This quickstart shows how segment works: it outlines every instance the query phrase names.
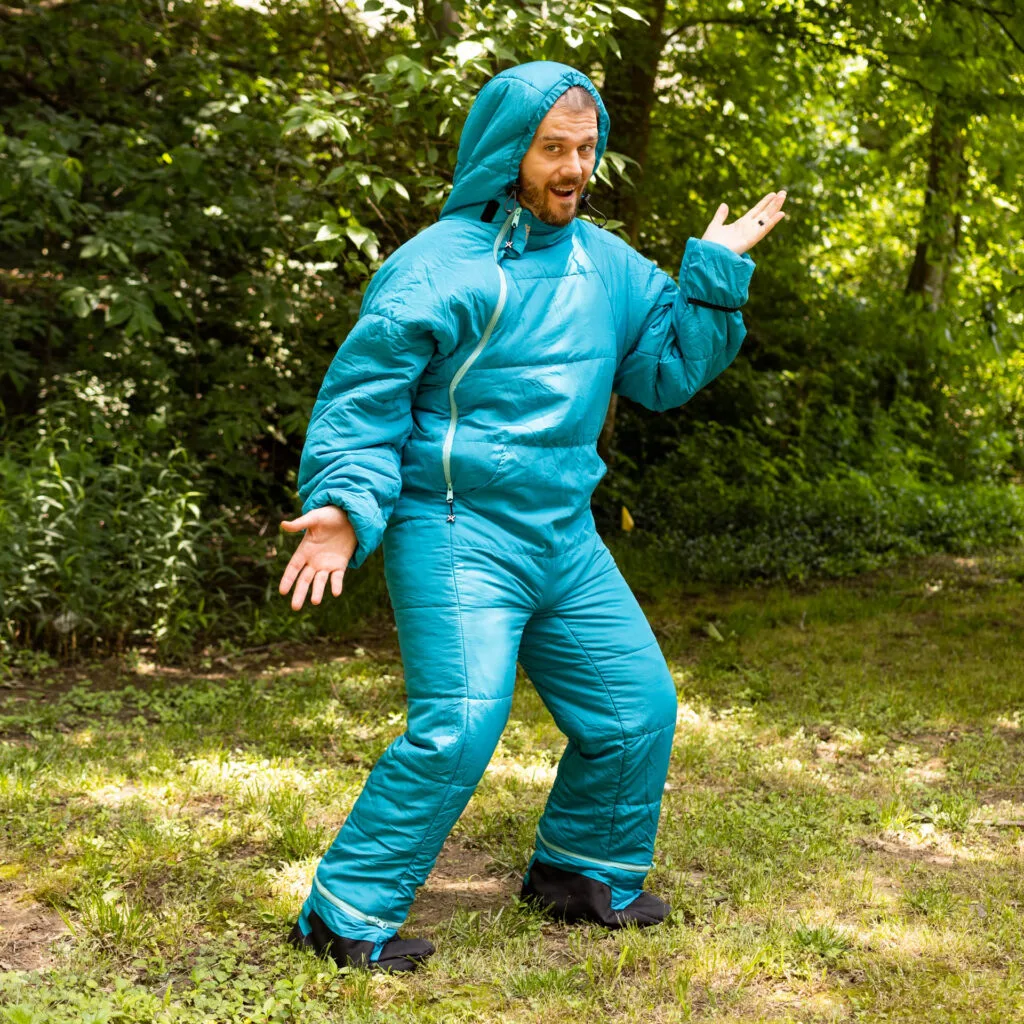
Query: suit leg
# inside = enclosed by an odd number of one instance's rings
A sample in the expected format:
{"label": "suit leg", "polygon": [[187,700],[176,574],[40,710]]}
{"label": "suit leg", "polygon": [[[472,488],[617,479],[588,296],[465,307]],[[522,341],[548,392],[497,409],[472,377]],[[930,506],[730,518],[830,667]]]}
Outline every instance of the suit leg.
{"label": "suit leg", "polygon": [[550,865],[587,876],[611,887],[612,910],[619,910],[638,897],[651,862],[675,725],[677,701],[674,683],[649,623],[602,541],[598,538],[557,599],[529,619],[522,638],[519,659],[568,740],[546,808],[538,826],[535,858]]}
{"label": "suit leg", "polygon": [[522,629],[530,613],[516,582],[486,551],[453,547],[448,524],[410,520],[388,531],[384,540],[387,577],[398,629],[408,700],[407,731],[391,744],[374,767],[349,816],[317,868],[306,911],[315,911],[335,933],[354,939],[385,940],[402,924],[418,887],[425,881],[449,832],[481,778],[508,718],[515,681],[515,665]]}

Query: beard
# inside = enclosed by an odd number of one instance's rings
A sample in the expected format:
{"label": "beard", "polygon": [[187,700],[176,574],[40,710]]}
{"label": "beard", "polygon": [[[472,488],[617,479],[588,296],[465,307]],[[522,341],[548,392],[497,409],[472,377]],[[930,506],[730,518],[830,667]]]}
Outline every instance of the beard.
{"label": "beard", "polygon": [[[551,183],[547,182],[541,186],[523,183],[521,176],[519,180],[518,202],[529,209],[544,223],[554,226],[564,226],[570,223],[579,212],[579,190],[580,182]],[[552,185],[565,188],[572,187],[577,190],[570,209],[566,209],[567,204],[558,204],[550,190]]]}

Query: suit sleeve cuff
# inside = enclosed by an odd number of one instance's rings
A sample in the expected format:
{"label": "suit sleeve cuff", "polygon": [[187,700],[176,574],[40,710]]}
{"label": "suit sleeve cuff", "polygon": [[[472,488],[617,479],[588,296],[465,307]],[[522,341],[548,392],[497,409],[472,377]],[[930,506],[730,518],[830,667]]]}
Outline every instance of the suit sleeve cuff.
{"label": "suit sleeve cuff", "polygon": [[379,545],[386,527],[386,523],[376,503],[372,498],[357,491],[343,490],[341,491],[321,491],[310,496],[303,505],[302,510],[305,513],[324,506],[333,505],[343,509],[348,516],[357,538],[357,546],[347,568],[359,568]]}
{"label": "suit sleeve cuff", "polygon": [[686,301],[731,311],[739,309],[748,300],[748,285],[756,265],[749,253],[739,254],[719,243],[690,236],[687,241],[680,268],[679,281],[680,288]]}

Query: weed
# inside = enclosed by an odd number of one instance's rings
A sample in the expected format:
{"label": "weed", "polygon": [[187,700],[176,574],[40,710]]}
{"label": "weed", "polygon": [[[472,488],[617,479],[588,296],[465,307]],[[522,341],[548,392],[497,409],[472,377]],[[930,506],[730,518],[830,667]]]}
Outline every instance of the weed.
{"label": "weed", "polygon": [[793,947],[798,951],[813,955],[832,967],[853,948],[853,942],[845,932],[831,924],[813,925],[802,923],[793,929],[792,938]]}

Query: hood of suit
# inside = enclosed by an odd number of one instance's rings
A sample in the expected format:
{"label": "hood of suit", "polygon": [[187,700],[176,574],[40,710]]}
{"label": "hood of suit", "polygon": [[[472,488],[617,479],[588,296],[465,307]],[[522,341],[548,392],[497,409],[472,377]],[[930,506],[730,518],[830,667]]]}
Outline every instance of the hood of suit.
{"label": "hood of suit", "polygon": [[505,203],[509,186],[516,182],[521,162],[541,121],[561,95],[572,86],[582,86],[594,97],[598,110],[598,140],[594,170],[595,174],[607,144],[610,121],[601,97],[588,77],[570,66],[550,61],[537,61],[516,66],[499,73],[482,87],[473,103],[461,134],[453,188],[441,212],[441,218],[454,214],[475,215],[476,208],[490,201]]}

